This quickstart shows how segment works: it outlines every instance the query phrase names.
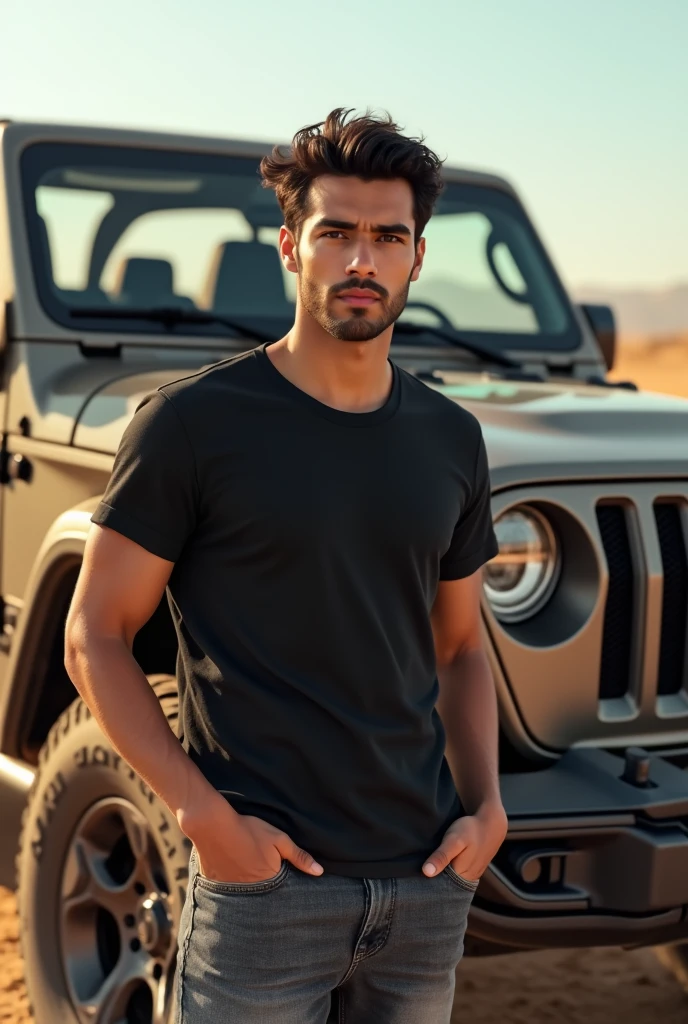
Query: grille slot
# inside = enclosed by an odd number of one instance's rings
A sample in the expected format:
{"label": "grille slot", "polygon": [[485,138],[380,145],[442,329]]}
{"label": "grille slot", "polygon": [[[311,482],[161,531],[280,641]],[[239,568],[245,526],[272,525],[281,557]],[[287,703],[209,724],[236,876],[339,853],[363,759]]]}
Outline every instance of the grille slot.
{"label": "grille slot", "polygon": [[600,699],[623,698],[629,692],[631,659],[631,639],[633,635],[634,616],[635,583],[628,525],[624,505],[606,503],[597,505],[596,510],[597,520],[608,566],[609,582],[604,617],[603,640],[601,656],[599,694]]}
{"label": "grille slot", "polygon": [[682,527],[680,506],[676,503],[658,502],[653,505],[663,568],[663,591],[660,652],[658,676],[658,696],[678,695],[685,683],[686,649],[686,632],[688,628],[688,554]]}

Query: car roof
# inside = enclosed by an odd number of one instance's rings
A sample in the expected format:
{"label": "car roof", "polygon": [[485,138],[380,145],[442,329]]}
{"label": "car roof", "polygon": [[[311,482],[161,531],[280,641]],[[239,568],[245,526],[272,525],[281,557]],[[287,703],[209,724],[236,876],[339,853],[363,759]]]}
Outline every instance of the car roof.
{"label": "car roof", "polygon": [[[21,144],[41,141],[83,143],[92,143],[106,145],[129,145],[140,147],[146,146],[163,149],[172,148],[185,151],[259,158],[271,152],[274,142],[256,139],[222,137],[130,128],[106,127],[95,125],[21,121],[0,118],[0,131],[10,139]],[[443,164],[443,177],[447,181],[497,188],[516,197],[515,189],[505,178],[492,172],[454,165]],[[288,147],[289,142],[276,143]]]}

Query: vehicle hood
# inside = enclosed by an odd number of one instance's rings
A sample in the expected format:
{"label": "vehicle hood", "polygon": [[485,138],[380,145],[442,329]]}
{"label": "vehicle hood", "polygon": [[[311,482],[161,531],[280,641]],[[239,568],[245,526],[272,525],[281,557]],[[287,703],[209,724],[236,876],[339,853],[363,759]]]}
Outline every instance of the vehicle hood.
{"label": "vehicle hood", "polygon": [[[494,481],[566,476],[614,475],[641,472],[688,475],[688,400],[654,393],[568,382],[532,382],[504,381],[474,374],[443,372],[444,384],[427,384],[473,413],[481,422]],[[125,374],[101,386],[84,404],[75,427],[73,445],[114,455],[125,427],[145,394],[190,372],[188,366],[176,372],[170,368]]]}
{"label": "vehicle hood", "polygon": [[641,475],[688,475],[688,399],[656,393],[570,382],[530,382],[504,381],[464,374],[443,373],[444,385],[430,385],[470,411],[480,420],[488,453],[493,484],[523,482],[537,478],[575,477]]}

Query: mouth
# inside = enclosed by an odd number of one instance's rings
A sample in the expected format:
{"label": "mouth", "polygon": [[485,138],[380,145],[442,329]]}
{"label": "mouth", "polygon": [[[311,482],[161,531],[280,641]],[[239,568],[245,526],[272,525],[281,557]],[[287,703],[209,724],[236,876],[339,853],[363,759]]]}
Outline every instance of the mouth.
{"label": "mouth", "polygon": [[368,289],[351,289],[338,293],[336,297],[341,301],[351,306],[363,307],[371,305],[380,300],[380,296]]}

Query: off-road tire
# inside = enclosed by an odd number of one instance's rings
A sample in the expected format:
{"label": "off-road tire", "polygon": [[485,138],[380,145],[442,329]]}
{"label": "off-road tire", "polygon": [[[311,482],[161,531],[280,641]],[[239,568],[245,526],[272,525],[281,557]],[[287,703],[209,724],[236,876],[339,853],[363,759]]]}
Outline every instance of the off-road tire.
{"label": "off-road tire", "polygon": [[[80,1024],[89,1018],[83,1009],[77,1010],[70,991],[61,942],[63,923],[62,876],[79,822],[88,820],[89,809],[107,805],[113,797],[115,806],[130,808],[134,822],[145,822],[146,844],[138,848],[151,851],[150,863],[155,865],[156,878],[165,876],[169,893],[162,896],[166,913],[164,933],[168,959],[174,959],[179,918],[185,897],[191,844],[167,808],[111,746],[81,698],[74,701],[53,726],[39,754],[38,768],[23,815],[16,865],[21,949],[28,992],[35,1024]],[[177,733],[178,705],[177,683],[173,677],[159,675],[148,677],[173,731]],[[120,1018],[142,1024],[168,1019],[169,1009],[162,1013],[159,1006],[153,1015],[136,1008]],[[128,947],[138,942],[136,927],[130,919],[131,940],[126,932]],[[171,984],[166,976],[163,983],[167,990],[165,1005],[168,1009],[172,999]],[[93,956],[101,957],[99,934]],[[88,908],[87,913],[101,914]]]}

